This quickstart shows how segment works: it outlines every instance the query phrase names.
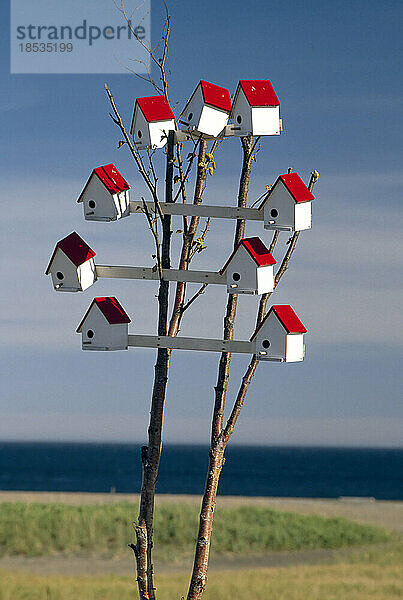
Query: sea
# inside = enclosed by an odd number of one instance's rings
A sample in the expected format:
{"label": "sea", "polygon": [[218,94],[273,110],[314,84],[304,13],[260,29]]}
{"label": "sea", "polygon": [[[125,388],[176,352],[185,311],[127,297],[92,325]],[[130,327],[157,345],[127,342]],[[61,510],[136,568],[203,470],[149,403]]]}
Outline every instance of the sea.
{"label": "sea", "polygon": [[[317,498],[361,497],[388,500],[403,500],[403,449],[298,447],[228,446],[218,494],[225,495]],[[130,493],[139,493],[141,482],[140,445],[133,444],[59,443],[34,443],[0,442],[0,490]],[[163,449],[156,492],[167,494],[202,494],[208,462],[208,447],[194,445],[165,445]]]}

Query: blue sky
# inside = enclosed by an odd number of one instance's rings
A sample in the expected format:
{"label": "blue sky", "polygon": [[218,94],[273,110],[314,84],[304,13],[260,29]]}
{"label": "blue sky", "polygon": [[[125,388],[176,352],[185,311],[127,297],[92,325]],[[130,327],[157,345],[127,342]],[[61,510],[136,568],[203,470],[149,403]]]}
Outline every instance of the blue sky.
{"label": "blue sky", "polygon": [[[401,124],[401,3],[392,1],[318,2],[243,2],[223,0],[211,6],[192,0],[170,3],[173,23],[170,56],[170,96],[172,106],[180,110],[201,78],[235,90],[238,79],[270,79],[280,99],[285,130],[280,137],[263,139],[250,190],[251,202],[290,165],[306,179],[313,168],[321,173],[315,191],[314,228],[302,233],[293,263],[272,301],[292,304],[309,328],[306,360],[302,364],[260,365],[232,442],[238,443],[400,446],[403,417],[401,406],[402,293]],[[154,283],[102,281],[83,294],[56,294],[44,272],[55,242],[75,229],[96,250],[98,263],[150,265],[154,246],[139,216],[108,224],[85,222],[75,201],[93,166],[114,162],[132,185],[134,199],[145,191],[125,148],[116,150],[120,135],[110,119],[103,86],[107,80],[127,123],[136,97],[153,94],[152,89],[132,75],[9,75],[9,12],[3,2],[0,11],[4,32],[1,41],[0,140],[3,148],[1,166],[3,201],[0,238],[3,287],[0,343],[2,392],[0,407],[0,439],[104,440],[141,441],[145,440],[155,351],[139,349],[116,353],[82,353],[75,329],[94,295],[117,295],[133,319],[132,332],[153,334],[155,330]],[[216,354],[176,352],[173,357],[167,403],[165,437],[166,442],[207,442],[218,358]],[[217,171],[207,186],[206,203],[232,204],[236,196],[241,156],[238,140],[227,140],[216,153]],[[188,315],[181,334],[220,338],[226,291],[211,288]],[[216,270],[224,263],[231,245],[233,223],[215,222],[205,251],[193,268]],[[250,337],[257,298],[241,298],[237,339]],[[233,360],[230,401],[247,365],[247,356]],[[152,1],[152,31],[155,38],[162,22],[159,2]],[[257,224],[248,226],[247,234],[270,238]],[[279,249],[285,249],[286,234],[282,236]]]}

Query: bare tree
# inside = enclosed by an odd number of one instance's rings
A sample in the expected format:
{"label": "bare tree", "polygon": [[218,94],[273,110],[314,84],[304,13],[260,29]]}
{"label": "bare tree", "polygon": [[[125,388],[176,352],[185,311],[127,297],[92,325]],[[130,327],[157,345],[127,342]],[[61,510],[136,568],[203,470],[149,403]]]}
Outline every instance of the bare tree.
{"label": "bare tree", "polygon": [[[217,490],[226,447],[237,423],[248,389],[259,362],[254,355],[240,383],[238,392],[233,402],[228,420],[224,424],[224,417],[230,373],[231,353],[223,352],[220,359],[212,420],[208,470],[202,502],[193,571],[187,598],[193,600],[200,599],[206,586],[210,545]],[[142,480],[139,515],[135,525],[136,542],[130,545],[134,553],[137,567],[137,578],[140,600],[156,600],[156,590],[154,584],[152,559],[154,500],[161,454],[164,407],[166,396],[171,349],[159,348],[157,352],[148,431],[148,445],[141,448]],[[152,152],[141,155],[123,121],[111,90],[105,85],[111,108],[110,115],[124,138],[118,145],[127,145],[136,166],[145,183],[155,208],[151,214],[144,200],[143,210],[155,244],[156,268],[160,278],[158,296],[158,335],[175,337],[178,333],[184,313],[205,291],[207,284],[203,284],[195,294],[188,299],[185,282],[178,282],[175,289],[172,312],[169,316],[169,282],[163,279],[163,269],[171,269],[171,216],[163,213],[160,206],[158,180]],[[201,136],[195,139],[185,161],[182,156],[183,144],[174,144],[174,132],[170,132],[167,141],[164,197],[167,203],[179,201],[186,204],[190,198],[193,204],[201,204],[205,193],[207,178],[215,169],[214,153],[223,140],[209,142]],[[150,84],[157,93],[168,99],[167,63],[169,56],[169,38],[171,30],[171,17],[163,0],[166,13],[161,36],[155,47],[148,47],[143,41],[138,40],[149,54],[151,63],[158,74],[155,79],[148,68],[146,75],[136,75]],[[200,217],[194,216],[189,219],[183,216],[182,243],[178,268],[187,271],[193,258],[205,248],[205,241],[210,225],[210,219],[201,227]],[[260,149],[259,140],[250,136],[241,138],[243,155],[237,202],[239,208],[247,207],[249,186],[253,164]],[[233,339],[238,299],[238,294],[229,294],[224,319],[223,340]],[[297,231],[292,237],[275,277],[275,288],[286,271],[300,235]],[[267,304],[271,294],[264,294],[260,301],[256,317],[256,327],[265,318]],[[234,249],[245,235],[245,220],[237,219],[233,241]],[[130,28],[132,16],[126,12],[123,0],[113,0]],[[196,163],[196,169],[193,193],[188,192],[190,174]],[[275,248],[279,235],[275,231],[270,248],[271,253]],[[316,171],[311,176],[308,188],[312,189],[317,177]],[[133,37],[138,37],[132,28]]]}

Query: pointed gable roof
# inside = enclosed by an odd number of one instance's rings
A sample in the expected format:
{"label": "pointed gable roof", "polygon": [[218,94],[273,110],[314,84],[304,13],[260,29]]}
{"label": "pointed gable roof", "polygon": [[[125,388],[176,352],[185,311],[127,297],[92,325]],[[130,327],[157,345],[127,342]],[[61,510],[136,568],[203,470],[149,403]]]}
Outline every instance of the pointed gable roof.
{"label": "pointed gable roof", "polygon": [[240,247],[243,246],[258,266],[262,266],[273,265],[277,263],[265,245],[260,239],[259,237],[252,237],[250,238],[245,238],[240,241],[223,267],[220,271],[221,274],[224,273],[230,263]]}
{"label": "pointed gable roof", "polygon": [[280,321],[286,330],[288,334],[299,334],[306,333],[307,330],[298,317],[290,305],[273,305],[259,326],[258,326],[249,341],[253,341],[259,331],[263,326],[266,321],[271,314],[274,313]]}
{"label": "pointed gable roof", "polygon": [[287,173],[278,177],[275,183],[259,207],[259,211],[269,199],[271,194],[277,185],[280,181],[284,184],[289,192],[296,203],[301,203],[310,201],[314,200],[314,196],[308,188],[304,183],[297,173]]}
{"label": "pointed gable roof", "polygon": [[238,85],[237,94],[240,87],[243,91],[251,107],[277,106],[281,105],[274,90],[269,80],[240,80]]}
{"label": "pointed gable roof", "polygon": [[163,121],[175,119],[174,115],[167,100],[164,96],[153,96],[149,97],[136,98],[136,105],[138,105],[144,116],[147,122]]}
{"label": "pointed gable roof", "polygon": [[81,202],[84,194],[90,182],[91,178],[95,175],[100,179],[111,195],[116,194],[130,189],[130,186],[115,166],[112,163],[94,168],[77,201],[77,202]]}
{"label": "pointed gable roof", "polygon": [[129,323],[132,321],[123,308],[115,297],[96,297],[92,302],[79,325],[76,331],[80,333],[83,325],[93,306],[96,305],[101,311],[107,320],[109,324],[113,325],[116,324],[122,324]]}
{"label": "pointed gable roof", "polygon": [[214,107],[229,113],[231,109],[231,100],[229,92],[226,88],[201,80],[199,84],[201,87],[205,103],[210,105]]}
{"label": "pointed gable roof", "polygon": [[49,274],[53,260],[58,249],[62,250],[64,253],[73,263],[77,267],[94,257],[96,254],[76,232],[73,232],[67,236],[58,242],[57,242],[45,274]]}

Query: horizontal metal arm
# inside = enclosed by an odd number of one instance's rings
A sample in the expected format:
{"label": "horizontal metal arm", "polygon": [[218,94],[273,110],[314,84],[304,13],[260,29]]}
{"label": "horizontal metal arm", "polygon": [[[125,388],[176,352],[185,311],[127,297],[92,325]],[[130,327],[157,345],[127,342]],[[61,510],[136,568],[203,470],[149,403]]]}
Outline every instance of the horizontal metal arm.
{"label": "horizontal metal arm", "polygon": [[[233,219],[245,219],[259,221],[264,221],[263,211],[251,208],[243,208],[219,206],[214,206],[174,203],[159,203],[163,214],[172,215],[183,215],[205,217]],[[130,201],[130,213],[140,213],[143,206],[143,201]],[[155,212],[155,206],[153,202],[146,202],[147,207],[150,212]]]}
{"label": "horizontal metal arm", "polygon": [[[192,130],[178,131],[175,132],[175,143],[181,143],[192,139],[196,141],[202,137],[203,139],[214,140],[219,140],[230,137],[242,137],[247,135],[252,134],[252,131],[245,133],[242,128],[235,124],[227,124],[223,129],[217,136],[213,136],[204,134],[200,134],[196,129]],[[280,131],[283,131],[283,119],[279,119],[279,127]],[[189,125],[184,121],[178,121],[184,125]]]}
{"label": "horizontal metal arm", "polygon": [[128,347],[135,347],[166,348],[172,349],[193,350],[203,351],[239,353],[254,354],[255,350],[255,344],[248,341],[220,340],[214,339],[205,339],[185,337],[153,336],[147,335],[128,335]]}
{"label": "horizontal metal arm", "polygon": [[[121,266],[96,265],[96,273],[99,278],[139,279],[148,280],[159,280],[159,273],[157,269],[143,267]],[[164,281],[176,281],[194,283],[202,283],[226,285],[227,283],[226,276],[216,272],[204,271],[194,271],[171,269],[163,269],[162,272]]]}

